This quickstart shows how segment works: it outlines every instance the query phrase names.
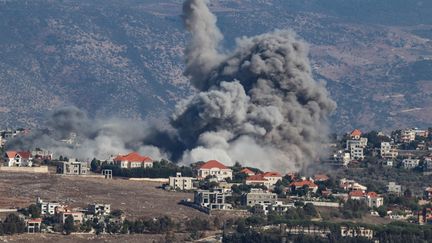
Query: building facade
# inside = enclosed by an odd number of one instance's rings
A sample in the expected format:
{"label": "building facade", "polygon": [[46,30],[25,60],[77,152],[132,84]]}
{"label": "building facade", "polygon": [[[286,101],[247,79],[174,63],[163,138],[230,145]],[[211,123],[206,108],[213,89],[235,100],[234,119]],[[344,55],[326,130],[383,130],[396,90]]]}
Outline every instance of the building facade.
{"label": "building facade", "polygon": [[183,177],[180,172],[178,172],[175,177],[169,177],[169,185],[172,189],[177,190],[190,190],[194,189],[193,184],[193,182],[194,178],[190,177]]}

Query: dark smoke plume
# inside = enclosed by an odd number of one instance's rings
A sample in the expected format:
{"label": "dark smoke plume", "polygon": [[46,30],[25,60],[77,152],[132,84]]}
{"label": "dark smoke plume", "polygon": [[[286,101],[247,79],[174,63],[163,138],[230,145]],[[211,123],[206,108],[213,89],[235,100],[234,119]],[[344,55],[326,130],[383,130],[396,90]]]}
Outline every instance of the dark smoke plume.
{"label": "dark smoke plume", "polygon": [[187,0],[182,8],[185,25],[191,33],[191,40],[186,49],[186,73],[200,92],[190,100],[179,105],[172,124],[178,131],[179,136],[189,149],[183,155],[184,162],[216,158],[229,163],[239,161],[266,169],[297,170],[320,157],[321,145],[327,139],[327,117],[335,109],[336,105],[329,95],[323,84],[317,83],[313,78],[308,58],[308,47],[290,31],[278,31],[249,38],[245,37],[237,40],[237,46],[233,52],[224,54],[219,52],[219,42],[223,39],[216,25],[216,17],[210,12],[204,0]]}
{"label": "dark smoke plume", "polygon": [[[183,18],[186,28],[191,34],[191,39],[185,51],[186,68],[185,73],[190,79],[192,84],[198,91],[196,95],[178,104],[169,129],[162,130],[143,122],[136,122],[113,119],[108,120],[90,119],[83,113],[74,107],[63,108],[53,113],[47,124],[49,129],[35,131],[32,136],[12,141],[8,146],[12,148],[23,148],[34,147],[39,145],[60,154],[82,158],[105,158],[109,155],[137,150],[154,157],[170,157],[172,160],[186,164],[202,160],[217,159],[226,164],[232,164],[238,161],[246,165],[258,167],[265,170],[295,171],[304,168],[320,157],[322,151],[321,146],[327,139],[327,117],[335,109],[336,105],[329,95],[324,85],[314,80],[308,58],[308,48],[293,32],[281,30],[253,37],[237,39],[237,44],[235,50],[222,52],[220,42],[224,39],[216,24],[216,18],[209,10],[205,0],[186,0],[183,6]],[[58,141],[71,133],[76,133],[80,146],[66,144]]]}

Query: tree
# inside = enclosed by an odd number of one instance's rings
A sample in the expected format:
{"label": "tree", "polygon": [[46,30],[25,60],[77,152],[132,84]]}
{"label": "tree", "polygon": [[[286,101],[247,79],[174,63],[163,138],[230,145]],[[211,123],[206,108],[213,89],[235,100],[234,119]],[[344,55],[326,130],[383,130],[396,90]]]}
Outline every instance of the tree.
{"label": "tree", "polygon": [[9,214],[4,221],[3,226],[3,230],[5,234],[10,234],[23,233],[25,230],[25,225],[24,221],[14,214]]}
{"label": "tree", "polygon": [[313,217],[316,217],[318,214],[318,212],[315,207],[312,203],[307,203],[303,208],[304,211],[306,215]]}
{"label": "tree", "polygon": [[40,218],[41,216],[41,211],[40,207],[36,206],[38,205],[33,204],[28,207],[28,211],[32,218]]}
{"label": "tree", "polygon": [[100,165],[100,161],[96,160],[96,158],[94,158],[91,162],[91,171],[93,172],[97,172],[98,170]]}
{"label": "tree", "polygon": [[65,223],[63,225],[63,229],[65,233],[65,234],[69,235],[71,233],[75,231],[74,219],[73,219],[72,215],[68,215],[66,219],[65,218]]}
{"label": "tree", "polygon": [[382,206],[378,207],[376,210],[378,213],[380,217],[384,217],[387,216],[387,211],[386,207]]}

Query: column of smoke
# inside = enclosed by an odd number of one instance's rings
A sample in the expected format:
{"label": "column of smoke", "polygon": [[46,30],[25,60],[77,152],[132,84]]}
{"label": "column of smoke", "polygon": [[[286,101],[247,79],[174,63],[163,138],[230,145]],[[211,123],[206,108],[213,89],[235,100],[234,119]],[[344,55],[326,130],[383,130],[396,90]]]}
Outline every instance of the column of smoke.
{"label": "column of smoke", "polygon": [[321,151],[320,146],[327,139],[327,117],[335,108],[335,102],[330,99],[328,93],[323,85],[314,81],[309,63],[307,46],[290,31],[278,31],[249,38],[241,38],[237,40],[237,46],[233,52],[221,53],[219,44],[223,37],[216,25],[216,18],[209,10],[205,0],[187,0],[183,6],[183,14],[185,25],[191,33],[191,40],[186,49],[186,72],[193,84],[200,92],[190,100],[178,106],[173,122],[174,127],[178,130],[179,136],[189,149],[184,153],[182,161],[187,162],[214,158],[230,163],[238,161],[265,169],[298,170],[319,157]]}
{"label": "column of smoke", "polygon": [[[238,39],[236,48],[232,51],[223,52],[220,43],[224,37],[216,26],[216,18],[209,10],[205,0],[187,0],[183,6],[183,16],[186,28],[191,32],[191,39],[185,51],[186,65],[185,73],[190,79],[192,84],[198,91],[196,95],[178,104],[171,122],[171,129],[163,131],[148,124],[114,119],[107,121],[88,119],[84,113],[73,107],[64,108],[54,112],[47,124],[50,129],[37,131],[29,137],[18,139],[9,144],[9,147],[26,149],[39,145],[60,154],[82,158],[105,157],[110,154],[122,153],[137,150],[155,158],[168,157],[175,161],[187,164],[193,162],[217,159],[226,164],[232,164],[238,161],[245,165],[254,166],[267,170],[274,169],[285,171],[300,170],[320,156],[321,145],[327,139],[327,117],[335,108],[335,104],[330,98],[323,84],[314,81],[309,63],[307,46],[290,31],[278,31],[253,37]],[[57,141],[74,131],[81,140],[81,147],[74,147]]]}

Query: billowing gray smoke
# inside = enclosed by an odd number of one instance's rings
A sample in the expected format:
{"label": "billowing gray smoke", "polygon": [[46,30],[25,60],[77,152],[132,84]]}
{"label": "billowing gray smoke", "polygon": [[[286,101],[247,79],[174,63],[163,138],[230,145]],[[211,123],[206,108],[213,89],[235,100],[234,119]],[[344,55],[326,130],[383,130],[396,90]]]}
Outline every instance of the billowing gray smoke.
{"label": "billowing gray smoke", "polygon": [[[57,153],[80,158],[90,158],[95,157],[103,159],[112,154],[137,150],[154,157],[168,156],[173,160],[187,164],[196,161],[215,159],[227,164],[232,164],[238,161],[246,165],[258,167],[265,170],[276,169],[282,172],[302,169],[320,156],[322,143],[327,139],[327,116],[334,110],[336,105],[330,98],[323,84],[314,81],[309,63],[307,46],[290,31],[278,31],[249,38],[237,39],[237,47],[231,52],[221,50],[220,43],[223,37],[216,25],[216,18],[209,10],[204,0],[187,0],[183,6],[183,16],[185,24],[191,35],[191,40],[185,51],[186,67],[185,73],[190,79],[192,84],[198,91],[196,95],[178,104],[171,122],[172,128],[163,132],[148,124],[114,119],[108,120],[90,120],[80,111],[72,107],[61,109],[53,113],[48,122],[49,129],[36,132],[31,136],[13,141],[9,147],[26,149],[40,145]],[[80,146],[68,146],[59,141],[72,132],[76,133]]]}
{"label": "billowing gray smoke", "polygon": [[187,0],[183,5],[185,25],[191,33],[191,40],[186,49],[186,73],[200,92],[193,98],[179,105],[172,124],[178,131],[179,137],[189,149],[183,154],[183,161],[187,162],[215,158],[228,163],[238,161],[266,169],[297,170],[320,157],[321,145],[327,139],[327,117],[336,107],[323,85],[314,81],[309,63],[307,46],[290,31],[278,31],[249,38],[237,39],[237,46],[232,53],[223,54],[219,52],[219,42],[223,39],[216,25],[216,17],[211,14],[204,0]]}
{"label": "billowing gray smoke", "polygon": [[75,107],[64,107],[54,111],[47,118],[46,129],[33,130],[29,136],[19,137],[7,143],[7,149],[26,150],[40,148],[48,150],[56,156],[61,155],[81,159],[90,160],[94,158],[105,160],[119,153],[126,153],[132,151],[137,151],[150,156],[157,160],[168,155],[161,154],[158,148],[150,145],[142,145],[143,138],[151,138],[154,127],[145,122],[115,119],[91,119],[82,111]]}

